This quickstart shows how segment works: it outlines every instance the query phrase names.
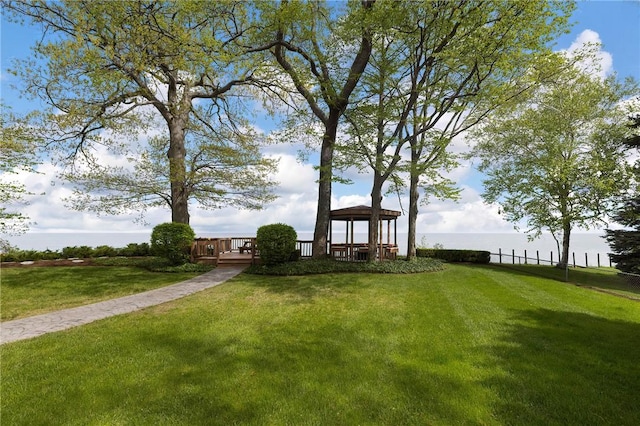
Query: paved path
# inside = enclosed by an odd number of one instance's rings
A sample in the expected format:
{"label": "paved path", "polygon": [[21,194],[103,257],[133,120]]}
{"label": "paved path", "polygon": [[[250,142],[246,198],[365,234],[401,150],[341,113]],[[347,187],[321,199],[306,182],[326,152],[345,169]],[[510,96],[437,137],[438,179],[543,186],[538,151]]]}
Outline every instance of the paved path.
{"label": "paved path", "polygon": [[136,294],[78,307],[0,323],[0,344],[36,337],[48,333],[63,330],[113,316],[131,312],[177,299],[220,284],[242,272],[245,267],[226,267],[218,268],[189,280],[172,285]]}

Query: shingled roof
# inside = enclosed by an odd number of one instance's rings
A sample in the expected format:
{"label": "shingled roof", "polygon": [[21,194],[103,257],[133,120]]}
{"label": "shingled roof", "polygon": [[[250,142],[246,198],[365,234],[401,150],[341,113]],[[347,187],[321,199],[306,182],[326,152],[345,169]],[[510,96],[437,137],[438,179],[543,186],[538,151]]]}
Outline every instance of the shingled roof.
{"label": "shingled roof", "polygon": [[[333,210],[330,213],[331,220],[344,220],[367,221],[371,218],[372,212],[372,208],[364,205],[357,206]],[[380,209],[380,220],[393,220],[403,214],[399,211],[384,209]]]}

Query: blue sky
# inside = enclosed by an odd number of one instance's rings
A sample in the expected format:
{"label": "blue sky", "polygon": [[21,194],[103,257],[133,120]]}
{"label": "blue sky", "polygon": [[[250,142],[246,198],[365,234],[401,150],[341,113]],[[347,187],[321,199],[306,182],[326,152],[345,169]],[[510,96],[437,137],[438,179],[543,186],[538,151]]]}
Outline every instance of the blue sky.
{"label": "blue sky", "polygon": [[[199,236],[252,234],[260,225],[277,222],[289,223],[300,232],[312,231],[315,219],[316,203],[316,173],[311,162],[301,163],[297,161],[296,149],[286,144],[268,148],[266,154],[280,158],[280,166],[276,178],[281,183],[278,189],[279,199],[257,212],[228,209],[205,211],[193,206],[191,212],[193,226]],[[581,1],[571,20],[575,23],[570,34],[564,35],[557,40],[555,50],[568,50],[585,41],[598,41],[602,43],[600,54],[607,72],[616,72],[620,78],[631,76],[640,81],[640,1],[609,1]],[[64,206],[61,199],[70,193],[70,188],[55,177],[55,168],[49,164],[42,164],[39,175],[20,175],[19,179],[34,193],[46,192],[41,196],[33,197],[23,211],[32,218],[31,232],[146,232],[155,224],[170,220],[169,210],[151,211],[146,217],[151,226],[133,223],[134,216],[97,216],[91,213],[71,211]],[[498,207],[485,205],[480,198],[482,176],[466,163],[449,175],[463,188],[461,201],[457,202],[435,200],[421,210],[418,222],[418,231],[425,233],[448,232],[513,232],[513,225],[504,221],[498,214]],[[16,113],[39,107],[21,98],[19,90],[12,88],[22,83],[6,72],[12,58],[29,58],[29,48],[39,36],[39,29],[8,23],[3,18],[1,29],[0,83],[3,104],[12,106]],[[370,177],[355,175],[355,185],[334,185],[333,209],[369,203]],[[398,209],[409,207],[405,198],[389,195],[382,203],[385,208]],[[271,126],[258,116],[256,126],[267,131]],[[398,223],[399,232],[406,231],[406,218],[401,218]]]}

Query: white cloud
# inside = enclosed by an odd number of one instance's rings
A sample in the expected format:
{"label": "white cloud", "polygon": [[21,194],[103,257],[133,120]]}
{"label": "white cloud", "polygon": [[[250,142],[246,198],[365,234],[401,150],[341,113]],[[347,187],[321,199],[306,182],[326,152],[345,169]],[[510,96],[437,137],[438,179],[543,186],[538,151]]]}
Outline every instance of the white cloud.
{"label": "white cloud", "polygon": [[566,51],[569,56],[575,55],[579,50],[589,47],[593,49],[593,57],[589,57],[584,61],[582,61],[579,65],[583,70],[590,74],[598,76],[603,79],[613,71],[613,58],[611,54],[603,49],[602,42],[598,33],[590,29],[586,29],[580,33],[574,41]]}

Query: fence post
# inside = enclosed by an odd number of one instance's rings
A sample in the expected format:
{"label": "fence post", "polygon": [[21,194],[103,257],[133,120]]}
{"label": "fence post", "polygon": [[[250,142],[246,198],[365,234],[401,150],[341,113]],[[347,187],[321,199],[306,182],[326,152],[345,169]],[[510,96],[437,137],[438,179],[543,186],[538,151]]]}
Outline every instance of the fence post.
{"label": "fence post", "polygon": [[527,255],[527,250],[524,250],[524,262],[526,266],[528,264]]}
{"label": "fence post", "polygon": [[612,267],[612,261],[611,254],[608,255],[609,259],[609,267]]}
{"label": "fence post", "polygon": [[597,253],[597,265],[599,269],[601,267],[600,260],[600,253]]}
{"label": "fence post", "polygon": [[585,267],[588,267],[588,253],[585,253]]}
{"label": "fence post", "polygon": [[551,266],[553,266],[553,251],[550,252]]}
{"label": "fence post", "polygon": [[536,250],[536,253],[537,265],[540,265],[540,263],[539,250]]}
{"label": "fence post", "polygon": [[502,264],[502,252],[500,247],[499,250],[499,263]]}
{"label": "fence post", "polygon": [[512,262],[515,266],[515,249],[512,249]]}
{"label": "fence post", "polygon": [[575,252],[572,252],[573,264],[574,269],[576,266],[575,256]]}

